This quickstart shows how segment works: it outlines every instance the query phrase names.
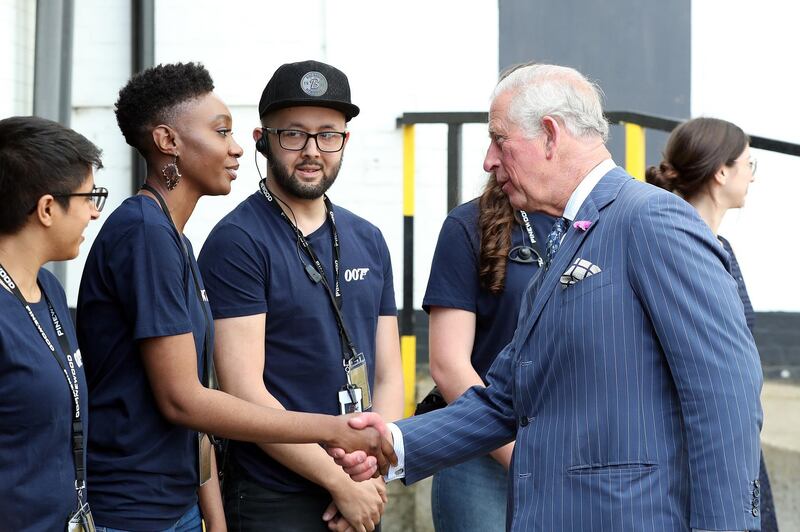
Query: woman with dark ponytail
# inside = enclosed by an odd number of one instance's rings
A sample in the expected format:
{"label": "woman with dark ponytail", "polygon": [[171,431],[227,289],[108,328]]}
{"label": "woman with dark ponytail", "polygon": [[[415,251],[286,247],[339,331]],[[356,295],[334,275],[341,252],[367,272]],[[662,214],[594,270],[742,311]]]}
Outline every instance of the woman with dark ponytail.
{"label": "woman with dark ponytail", "polygon": [[[738,290],[743,303],[748,326],[752,333],[755,316],[737,260],[728,240],[717,234],[722,218],[729,208],[743,208],[749,184],[753,182],[756,169],[756,160],[750,155],[749,138],[738,126],[723,120],[712,118],[697,118],[683,123],[674,130],[668,139],[663,159],[659,165],[648,168],[646,172],[646,180],[650,183],[678,194],[695,207],[730,256],[732,274],[738,286]],[[778,530],[773,498],[762,454],[760,470],[760,507],[762,532],[773,532]]]}
{"label": "woman with dark ponytail", "polygon": [[[538,272],[544,252],[543,239],[553,225],[553,218],[542,214],[515,211],[492,174],[481,196],[454,209],[443,224],[435,252],[423,306],[430,315],[430,372],[445,401],[452,402],[471,386],[485,384],[486,375],[495,357],[513,337],[522,295],[529,282]],[[434,475],[431,500],[434,524],[437,532],[462,530],[505,531],[507,473],[513,448],[511,443],[489,454],[446,469]]]}

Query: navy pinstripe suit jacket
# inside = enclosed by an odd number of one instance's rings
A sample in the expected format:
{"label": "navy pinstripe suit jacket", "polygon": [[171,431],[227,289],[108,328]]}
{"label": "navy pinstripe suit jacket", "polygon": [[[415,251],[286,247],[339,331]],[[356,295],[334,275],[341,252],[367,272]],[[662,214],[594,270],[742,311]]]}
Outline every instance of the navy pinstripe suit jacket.
{"label": "navy pinstripe suit jacket", "polygon": [[[593,222],[586,232],[570,227],[548,271],[534,278],[524,297],[514,338],[497,358],[489,374],[487,388],[474,387],[445,409],[398,422],[404,438],[406,483],[421,479],[441,468],[484,453],[516,438],[510,481],[507,527],[516,531],[616,531],[758,530],[759,519],[752,510],[758,495],[759,454],[761,367],[733,278],[727,273],[728,257],[693,207],[673,194],[634,180],[619,167],[602,177],[580,209],[577,219]],[[558,278],[576,258],[586,259],[603,270],[563,289]]]}

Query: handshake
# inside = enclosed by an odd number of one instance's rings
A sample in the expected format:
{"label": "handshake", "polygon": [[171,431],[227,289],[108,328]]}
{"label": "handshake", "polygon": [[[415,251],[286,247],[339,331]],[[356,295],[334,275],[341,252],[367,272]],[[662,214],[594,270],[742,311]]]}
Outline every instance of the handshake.
{"label": "handshake", "polygon": [[330,437],[324,443],[325,449],[338,465],[355,481],[361,481],[387,474],[391,465],[397,465],[397,457],[394,450],[392,434],[385,423],[378,413],[367,412],[350,415],[334,417],[338,426]]}

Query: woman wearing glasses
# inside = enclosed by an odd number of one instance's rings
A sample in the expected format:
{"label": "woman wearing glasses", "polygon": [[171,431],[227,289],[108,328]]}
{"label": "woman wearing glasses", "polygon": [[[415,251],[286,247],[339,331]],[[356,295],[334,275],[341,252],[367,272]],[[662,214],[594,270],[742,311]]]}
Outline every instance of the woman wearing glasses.
{"label": "woman wearing glasses", "polygon": [[63,288],[54,275],[42,267],[47,262],[73,259],[78,255],[83,233],[89,222],[98,218],[108,191],[94,187],[93,169],[101,167],[100,150],[83,136],[54,122],[36,117],[12,117],[0,121],[0,306],[0,453],[0,526],[2,530],[65,530],[69,521],[78,524],[89,519],[83,476],[84,458],[80,438],[87,428],[87,391],[81,357]]}
{"label": "woman wearing glasses", "polygon": [[[753,182],[756,169],[756,160],[750,154],[749,138],[738,126],[723,120],[712,118],[696,118],[680,125],[671,133],[666,146],[663,159],[659,165],[648,168],[645,178],[648,182],[676,193],[693,205],[715,235],[717,231],[727,210],[744,206],[749,185]],[[762,531],[771,532],[778,530],[770,484],[762,454],[759,486],[755,487],[760,493],[760,508],[753,508],[761,514]],[[728,252],[731,262],[731,273],[737,283],[748,326],[752,333],[755,316],[736,257],[728,240],[717,234],[720,245]]]}
{"label": "woman wearing glasses", "polygon": [[[544,255],[543,236],[549,232],[555,220],[547,215],[514,210],[494,176],[490,176],[481,196],[454,209],[445,220],[438,239],[423,305],[430,316],[429,342],[431,374],[445,402],[452,402],[473,385],[485,385],[484,379],[495,357],[512,339],[523,292],[542,265]],[[437,532],[470,530],[505,531],[507,473],[513,448],[512,442],[486,456],[442,470],[434,475],[431,496],[433,519]],[[430,409],[431,405],[422,404],[422,410]]]}
{"label": "woman wearing glasses", "polygon": [[[231,111],[214,92],[211,77],[201,64],[163,64],[136,74],[120,92],[116,107],[117,122],[127,142],[145,158],[148,168],[144,187],[138,194],[125,200],[108,218],[91,249],[82,278],[78,306],[78,335],[86,366],[92,424],[88,440],[88,492],[99,530],[151,530],[200,531],[202,511],[207,530],[223,530],[225,526],[215,468],[199,431],[244,441],[298,443],[346,441],[349,447],[381,446],[378,434],[364,435],[348,430],[344,418],[280,411],[258,406],[213,389],[213,328],[206,294],[189,241],[182,232],[201,196],[227,194],[236,175],[243,149],[233,140]],[[386,454],[393,454],[387,441]]]}

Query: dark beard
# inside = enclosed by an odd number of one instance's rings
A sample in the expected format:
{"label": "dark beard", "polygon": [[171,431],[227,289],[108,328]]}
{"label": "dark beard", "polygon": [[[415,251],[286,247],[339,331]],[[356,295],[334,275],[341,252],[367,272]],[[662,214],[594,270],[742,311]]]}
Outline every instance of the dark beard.
{"label": "dark beard", "polygon": [[334,183],[341,167],[342,159],[340,159],[339,163],[330,170],[330,174],[323,174],[322,178],[317,184],[309,185],[300,182],[294,175],[290,174],[287,167],[280,164],[272,154],[271,149],[268,144],[267,157],[268,165],[273,179],[280,187],[284,192],[299,199],[308,200],[313,200],[322,197]]}

